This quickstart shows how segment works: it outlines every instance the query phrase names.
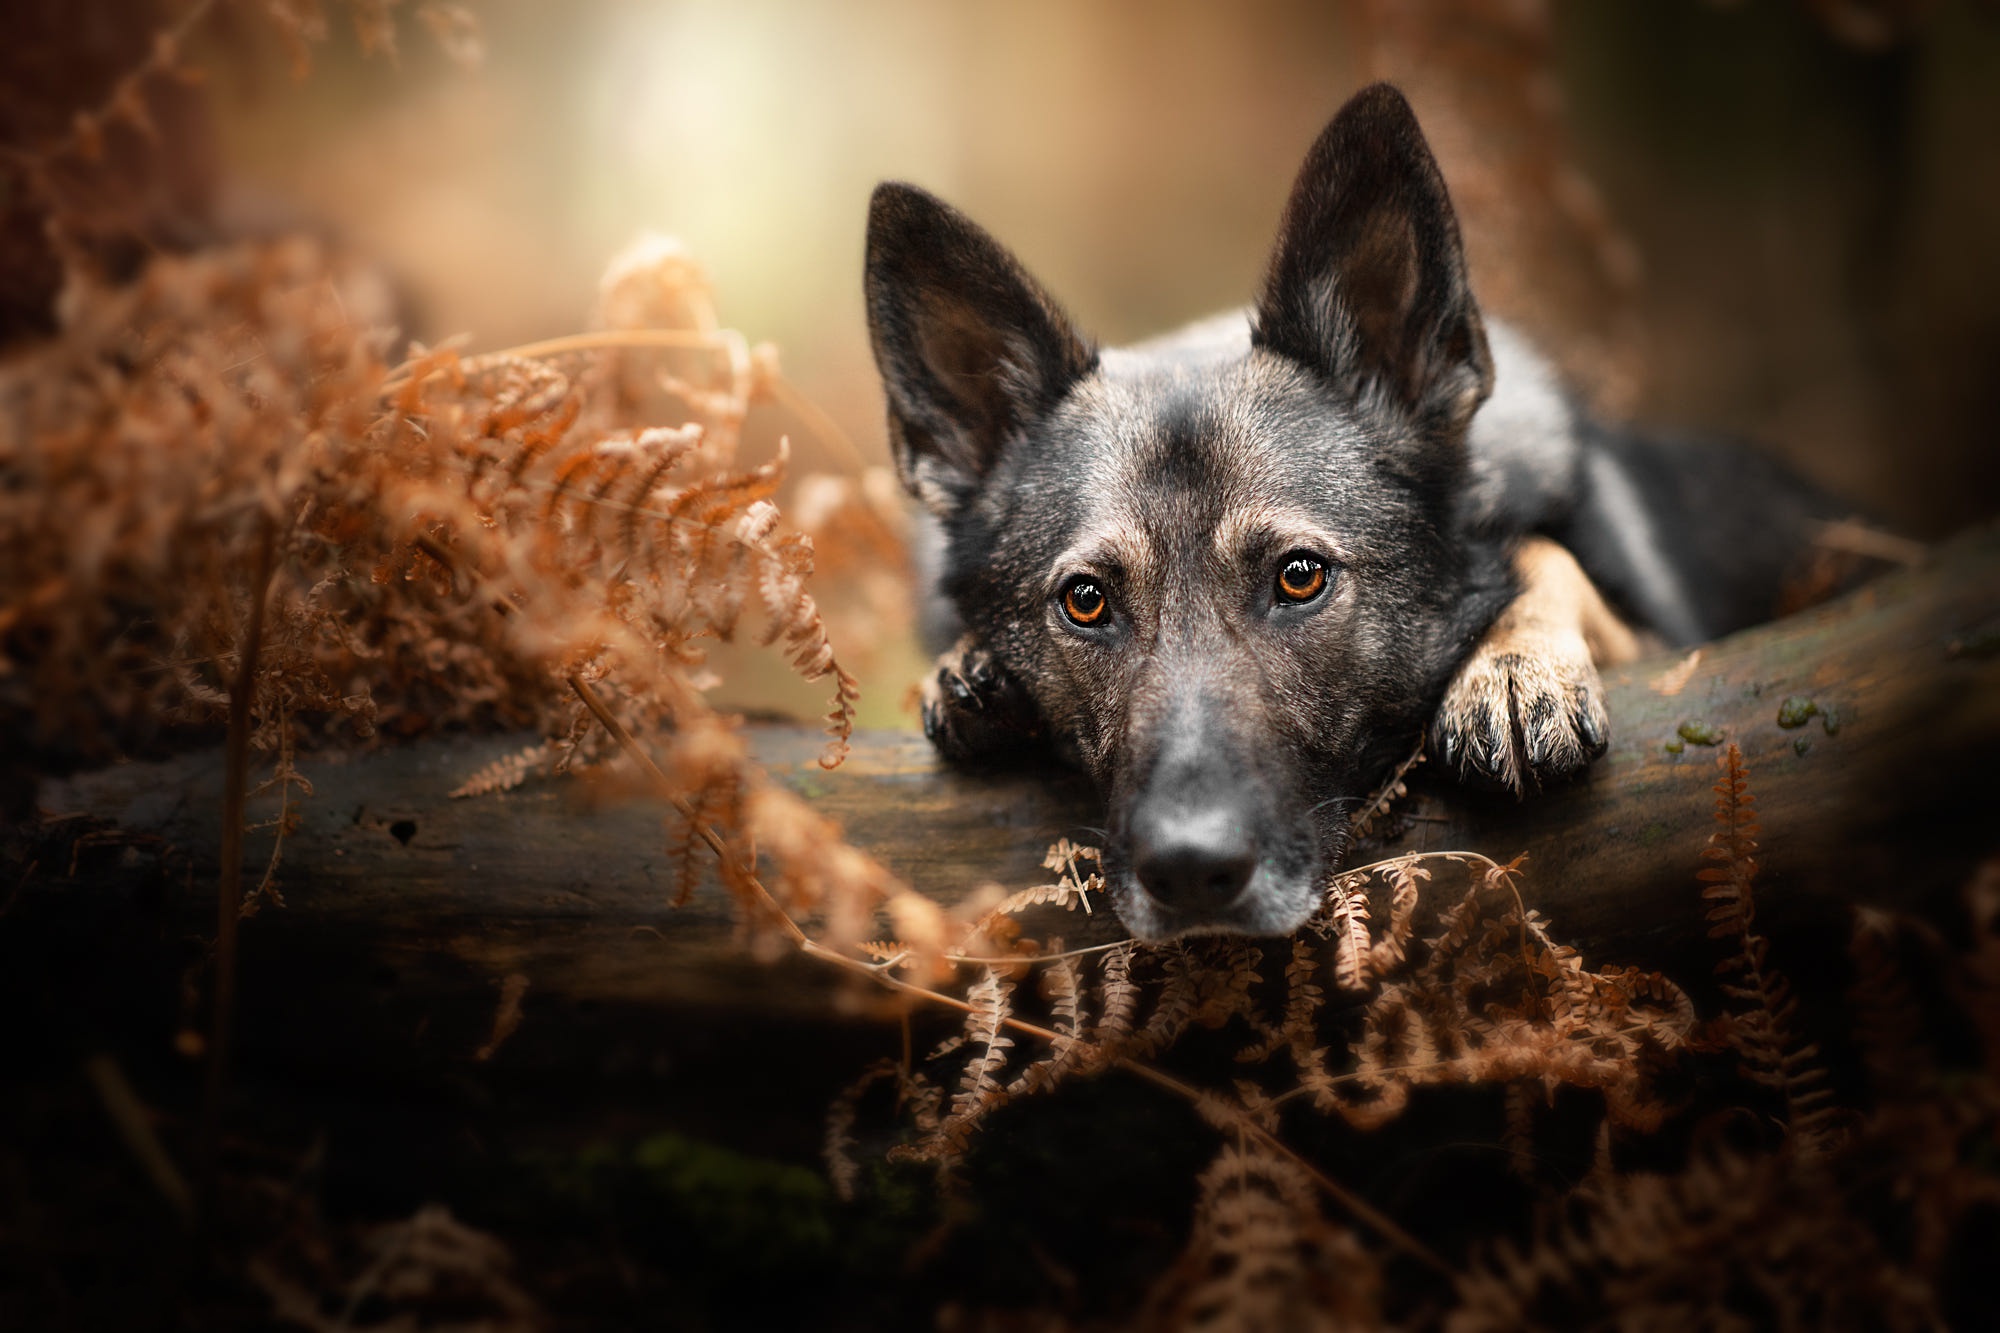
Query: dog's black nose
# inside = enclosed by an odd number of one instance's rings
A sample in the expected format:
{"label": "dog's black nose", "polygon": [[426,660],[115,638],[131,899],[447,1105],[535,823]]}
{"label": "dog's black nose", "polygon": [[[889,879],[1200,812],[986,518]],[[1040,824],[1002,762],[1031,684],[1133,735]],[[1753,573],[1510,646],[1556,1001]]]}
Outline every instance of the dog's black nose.
{"label": "dog's black nose", "polygon": [[1179,911],[1196,915],[1223,910],[1238,898],[1256,870],[1257,854],[1246,820],[1239,812],[1220,806],[1198,811],[1146,808],[1135,812],[1131,827],[1132,869],[1145,892],[1163,904]]}

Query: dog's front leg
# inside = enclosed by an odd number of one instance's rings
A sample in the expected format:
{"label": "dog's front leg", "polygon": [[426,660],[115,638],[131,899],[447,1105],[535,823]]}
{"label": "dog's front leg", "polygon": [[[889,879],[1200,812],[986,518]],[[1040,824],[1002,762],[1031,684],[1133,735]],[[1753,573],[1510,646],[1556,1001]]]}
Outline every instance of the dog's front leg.
{"label": "dog's front leg", "polygon": [[1018,680],[967,634],[937,659],[936,668],[921,686],[921,710],[925,733],[946,760],[958,762],[993,759],[1030,750],[1040,743],[1043,729],[1038,708]]}
{"label": "dog's front leg", "polygon": [[1463,776],[1500,784],[1521,795],[1581,770],[1605,750],[1609,728],[1598,667],[1623,663],[1639,656],[1640,641],[1612,611],[1567,548],[1544,537],[1525,539],[1513,558],[1522,590],[1497,620],[1451,682],[1432,727],[1433,753]]}

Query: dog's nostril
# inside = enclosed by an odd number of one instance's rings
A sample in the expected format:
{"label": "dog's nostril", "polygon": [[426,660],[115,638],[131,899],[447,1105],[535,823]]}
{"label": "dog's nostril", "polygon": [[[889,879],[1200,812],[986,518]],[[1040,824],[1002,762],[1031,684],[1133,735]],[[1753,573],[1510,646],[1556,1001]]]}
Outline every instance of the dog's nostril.
{"label": "dog's nostril", "polygon": [[1142,888],[1159,902],[1184,911],[1215,911],[1226,907],[1242,893],[1256,869],[1255,851],[1235,828],[1202,829],[1184,824],[1153,838],[1135,839],[1133,868]]}

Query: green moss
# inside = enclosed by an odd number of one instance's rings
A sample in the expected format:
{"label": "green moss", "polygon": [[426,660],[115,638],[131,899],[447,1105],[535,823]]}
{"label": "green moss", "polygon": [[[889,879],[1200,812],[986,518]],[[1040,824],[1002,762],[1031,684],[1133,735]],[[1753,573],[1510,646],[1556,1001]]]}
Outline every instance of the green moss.
{"label": "green moss", "polygon": [[1812,743],[1810,737],[1801,736],[1794,739],[1793,746],[1796,754],[1802,757],[1808,753]]}
{"label": "green moss", "polygon": [[1692,719],[1682,722],[1678,728],[1678,736],[1687,743],[1705,746],[1713,746],[1719,744],[1723,738],[1722,730],[1702,720]]}
{"label": "green moss", "polygon": [[1820,712],[1824,733],[1829,736],[1837,735],[1841,728],[1843,721],[1842,713],[1837,708],[1827,707]]}
{"label": "green moss", "polygon": [[1684,752],[1685,746],[1681,740],[1673,739],[1666,742],[1663,746],[1663,750],[1669,754],[1678,755]]}
{"label": "green moss", "polygon": [[616,1217],[629,1224],[640,1221],[727,1262],[737,1271],[780,1271],[793,1264],[829,1263],[839,1249],[835,1222],[839,1206],[822,1174],[806,1167],[754,1157],[671,1133],[661,1133],[624,1145],[594,1144],[566,1154],[533,1155],[522,1163],[538,1178],[547,1195],[586,1217]]}
{"label": "green moss", "polygon": [[913,1246],[937,1226],[938,1210],[932,1176],[926,1168],[867,1160],[856,1202],[842,1203],[816,1167],[741,1153],[717,1144],[670,1132],[515,1156],[507,1202],[516,1226],[555,1235],[616,1237],[624,1257],[638,1273],[672,1273],[679,1307],[669,1326],[696,1329],[819,1326],[810,1317],[828,1307],[856,1312],[853,1327],[883,1326],[867,1312],[870,1300],[893,1304],[894,1285]]}
{"label": "green moss", "polygon": [[753,1247],[773,1254],[829,1249],[834,1239],[830,1188],[820,1173],[799,1166],[758,1159],[666,1132],[637,1143],[630,1160],[631,1180],[640,1190],[671,1202],[677,1212],[723,1251],[740,1254]]}
{"label": "green moss", "polygon": [[1777,726],[1786,729],[1796,729],[1804,725],[1820,711],[1814,700],[1803,696],[1793,695],[1784,699],[1777,716]]}
{"label": "green moss", "polygon": [[816,773],[802,771],[785,775],[787,784],[796,794],[809,800],[817,800],[828,796],[832,790],[831,786]]}

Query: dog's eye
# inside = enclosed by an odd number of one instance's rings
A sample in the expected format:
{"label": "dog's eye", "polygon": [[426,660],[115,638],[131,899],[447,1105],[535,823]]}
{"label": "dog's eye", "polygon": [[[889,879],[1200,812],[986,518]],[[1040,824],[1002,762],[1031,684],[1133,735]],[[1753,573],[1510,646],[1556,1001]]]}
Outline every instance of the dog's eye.
{"label": "dog's eye", "polygon": [[1065,614],[1072,623],[1085,628],[1102,624],[1107,614],[1108,602],[1100,586],[1088,577],[1073,578],[1065,587],[1062,596],[1062,605]]}
{"label": "dog's eye", "polygon": [[1324,562],[1315,557],[1301,554],[1290,557],[1280,570],[1277,581],[1277,593],[1280,600],[1295,603],[1308,601],[1317,596],[1327,583],[1327,568]]}

